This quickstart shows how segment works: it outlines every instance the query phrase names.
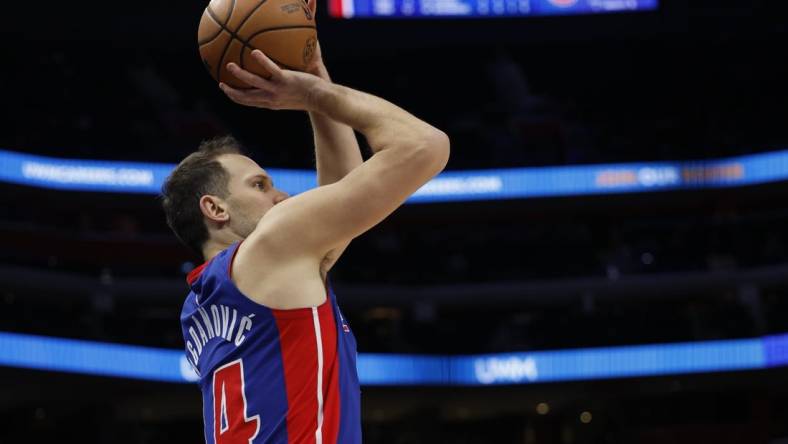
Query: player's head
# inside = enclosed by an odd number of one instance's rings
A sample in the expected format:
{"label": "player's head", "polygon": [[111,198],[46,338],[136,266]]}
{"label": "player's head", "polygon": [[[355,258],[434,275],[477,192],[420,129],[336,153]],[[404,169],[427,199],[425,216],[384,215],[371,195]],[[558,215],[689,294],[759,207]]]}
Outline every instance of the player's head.
{"label": "player's head", "polygon": [[162,187],[162,204],[168,225],[182,242],[202,255],[205,243],[210,240],[228,245],[237,240],[245,238],[254,230],[258,222],[270,208],[288,197],[286,193],[274,188],[272,179],[258,164],[244,154],[243,148],[233,137],[227,136],[203,142],[197,151],[186,157],[169,176]]}

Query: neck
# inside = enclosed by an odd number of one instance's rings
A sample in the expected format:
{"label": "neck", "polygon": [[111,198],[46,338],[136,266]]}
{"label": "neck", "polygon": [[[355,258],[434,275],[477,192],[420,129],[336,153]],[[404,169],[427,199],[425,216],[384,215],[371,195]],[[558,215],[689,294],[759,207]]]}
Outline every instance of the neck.
{"label": "neck", "polygon": [[203,257],[205,262],[209,261],[224,249],[230,245],[222,247],[218,245],[208,246],[206,245],[203,249]]}
{"label": "neck", "polygon": [[203,247],[202,251],[204,260],[209,261],[219,253],[229,247],[234,243],[242,240],[243,239],[239,236],[232,235],[225,238],[217,239],[211,239],[206,242]]}

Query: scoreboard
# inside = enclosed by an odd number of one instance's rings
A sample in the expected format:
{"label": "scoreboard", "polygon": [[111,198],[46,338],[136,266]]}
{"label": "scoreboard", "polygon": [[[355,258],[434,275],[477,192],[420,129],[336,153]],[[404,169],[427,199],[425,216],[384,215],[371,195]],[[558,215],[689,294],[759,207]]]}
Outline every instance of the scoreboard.
{"label": "scoreboard", "polygon": [[635,11],[649,11],[657,9],[659,0],[329,0],[329,14],[336,18],[464,18],[511,17],[596,14],[603,13]]}

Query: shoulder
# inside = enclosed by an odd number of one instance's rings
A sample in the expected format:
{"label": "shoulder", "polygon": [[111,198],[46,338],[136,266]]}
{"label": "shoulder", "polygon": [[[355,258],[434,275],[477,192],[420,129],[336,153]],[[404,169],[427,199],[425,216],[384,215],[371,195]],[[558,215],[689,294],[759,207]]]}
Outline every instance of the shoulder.
{"label": "shoulder", "polygon": [[287,250],[287,239],[269,240],[277,234],[256,232],[241,243],[233,257],[228,263],[230,278],[241,293],[256,303],[275,309],[290,309],[317,306],[326,300],[321,273],[321,260],[315,257]]}

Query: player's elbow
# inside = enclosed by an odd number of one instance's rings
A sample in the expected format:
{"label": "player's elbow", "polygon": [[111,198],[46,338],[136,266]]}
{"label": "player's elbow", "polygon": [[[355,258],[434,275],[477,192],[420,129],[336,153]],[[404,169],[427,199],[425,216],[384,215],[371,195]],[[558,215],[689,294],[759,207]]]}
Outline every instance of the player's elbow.
{"label": "player's elbow", "polygon": [[450,154],[450,140],[447,134],[440,130],[434,128],[423,136],[421,146],[422,150],[429,161],[433,175],[439,173],[444,169],[448,162]]}

